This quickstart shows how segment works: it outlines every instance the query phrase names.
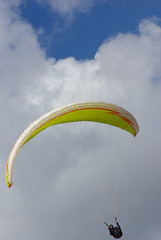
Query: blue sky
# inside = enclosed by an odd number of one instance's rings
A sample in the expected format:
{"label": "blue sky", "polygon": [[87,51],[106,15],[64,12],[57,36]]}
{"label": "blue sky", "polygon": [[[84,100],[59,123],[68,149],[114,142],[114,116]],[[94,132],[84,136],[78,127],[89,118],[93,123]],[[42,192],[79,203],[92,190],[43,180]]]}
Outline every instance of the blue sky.
{"label": "blue sky", "polygon": [[[161,73],[161,1],[157,0],[30,0],[0,0],[0,127],[0,239],[33,240],[49,240],[53,239],[80,240],[98,240],[112,239],[103,223],[114,223],[113,196],[117,204],[117,215],[124,234],[121,240],[161,240],[161,227],[161,190],[160,186],[161,180]],[[83,101],[100,101],[115,104],[128,110],[137,120],[139,127],[139,132],[135,138],[123,130],[102,124],[88,123],[62,124],[48,128],[23,146],[16,159],[13,171],[13,186],[8,190],[5,180],[5,172],[8,156],[16,140],[26,127],[42,115],[67,104]]]}
{"label": "blue sky", "polygon": [[116,0],[101,2],[98,3],[93,6],[84,13],[78,11],[79,9],[75,10],[72,17],[68,17],[71,13],[59,16],[59,12],[53,11],[49,5],[41,5],[34,1],[30,0],[23,4],[20,9],[22,18],[26,19],[37,32],[41,28],[43,28],[43,32],[39,37],[40,44],[45,50],[47,56],[56,58],[57,59],[64,58],[72,56],[79,60],[88,58],[89,59],[93,58],[98,48],[104,40],[121,32],[124,33],[129,32],[138,33],[138,25],[143,18],[161,17],[161,1],[157,0]]}

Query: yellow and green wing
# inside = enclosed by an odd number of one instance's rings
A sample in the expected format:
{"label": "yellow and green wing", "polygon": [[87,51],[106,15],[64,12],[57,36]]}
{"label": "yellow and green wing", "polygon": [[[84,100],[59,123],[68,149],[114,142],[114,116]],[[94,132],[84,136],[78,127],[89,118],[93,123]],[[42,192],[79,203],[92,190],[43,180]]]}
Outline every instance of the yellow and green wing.
{"label": "yellow and green wing", "polygon": [[19,151],[23,146],[27,142],[34,137],[39,133],[50,126],[58,124],[65,123],[81,121],[90,121],[102,123],[112,125],[120,128],[130,133],[134,136],[138,133],[139,127],[136,120],[133,115],[126,110],[120,107],[115,105],[102,102],[84,102],[80,103],[75,103],[61,107],[61,108],[54,110],[42,116],[35,121],[24,130],[15,143],[12,149],[7,162],[6,171],[6,182],[9,188],[13,183],[12,179],[13,175],[13,168],[15,159]]}

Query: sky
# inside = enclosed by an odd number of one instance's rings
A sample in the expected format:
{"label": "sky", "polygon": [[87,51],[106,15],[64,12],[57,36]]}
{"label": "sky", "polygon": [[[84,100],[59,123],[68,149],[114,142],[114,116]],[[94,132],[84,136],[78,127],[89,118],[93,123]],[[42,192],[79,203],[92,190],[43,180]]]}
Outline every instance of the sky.
{"label": "sky", "polygon": [[[0,0],[0,103],[1,115],[0,122],[1,126],[0,133],[1,138],[0,155],[0,239],[7,239],[27,240],[31,239],[48,240],[54,239],[79,240],[112,239],[104,223],[114,223],[114,213],[116,208],[118,219],[124,234],[122,239],[141,240],[161,240],[161,185],[161,139],[161,24],[161,2],[156,0],[33,0]],[[43,114],[66,104],[82,101],[102,101],[115,104],[124,108],[134,115],[139,125],[140,131],[134,139],[129,133],[114,127],[96,123],[75,123],[58,125],[45,130],[25,145],[20,151],[15,161],[13,178],[14,184],[9,190],[5,181],[5,170],[7,159],[16,139],[27,126]]]}

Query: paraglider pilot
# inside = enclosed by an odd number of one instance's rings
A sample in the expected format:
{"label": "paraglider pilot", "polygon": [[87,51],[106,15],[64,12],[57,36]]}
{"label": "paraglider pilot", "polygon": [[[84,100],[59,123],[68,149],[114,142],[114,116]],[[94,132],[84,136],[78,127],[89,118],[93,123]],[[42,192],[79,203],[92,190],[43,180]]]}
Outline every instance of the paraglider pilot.
{"label": "paraglider pilot", "polygon": [[124,235],[123,234],[120,226],[117,220],[117,216],[116,218],[115,216],[116,226],[115,228],[112,224],[110,225],[109,225],[105,222],[104,224],[108,227],[110,235],[111,235],[115,238],[117,239],[122,237],[120,236]]}

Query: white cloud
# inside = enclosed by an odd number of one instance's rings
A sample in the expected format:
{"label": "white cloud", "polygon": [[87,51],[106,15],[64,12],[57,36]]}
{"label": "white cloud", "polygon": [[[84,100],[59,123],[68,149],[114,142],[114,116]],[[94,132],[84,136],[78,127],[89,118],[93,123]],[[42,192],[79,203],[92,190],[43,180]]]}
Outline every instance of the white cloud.
{"label": "white cloud", "polygon": [[75,11],[85,13],[83,12],[88,12],[92,6],[93,6],[98,2],[103,2],[107,0],[67,0],[69,1],[63,0],[48,0],[44,3],[44,1],[42,0],[35,0],[39,3],[43,4],[49,4],[49,6],[51,6],[53,10],[54,11],[58,12],[61,16],[72,16]]}
{"label": "white cloud", "polygon": [[[37,37],[31,26],[23,21],[15,14],[10,14],[10,10],[1,5],[0,24],[0,77],[1,139],[1,190],[1,210],[0,223],[2,227],[0,234],[0,238],[11,239],[49,239],[53,238],[80,239],[104,239],[108,233],[96,216],[98,211],[111,222],[112,217],[112,208],[111,197],[106,188],[107,179],[105,165],[106,159],[112,172],[112,161],[116,155],[119,159],[119,184],[120,188],[119,195],[119,215],[126,237],[133,239],[142,239],[143,233],[147,232],[146,239],[150,240],[151,236],[147,229],[150,225],[153,233],[154,228],[156,236],[160,234],[160,229],[157,224],[160,219],[159,209],[160,203],[160,155],[161,113],[160,109],[161,97],[161,45],[161,28],[158,24],[150,20],[141,21],[138,34],[119,34],[103,43],[98,50],[93,60],[78,61],[73,58],[69,58],[56,61],[52,59],[47,59],[37,41]],[[24,128],[33,120],[50,109],[64,104],[82,100],[99,100],[112,102],[124,107],[134,114],[140,126],[140,132],[135,141],[128,135],[122,131],[100,125],[88,124],[61,126],[45,131],[34,140],[24,146],[15,162],[14,177],[15,184],[9,191],[6,186],[4,178],[5,164],[13,143]],[[96,208],[90,207],[93,202]]]}

